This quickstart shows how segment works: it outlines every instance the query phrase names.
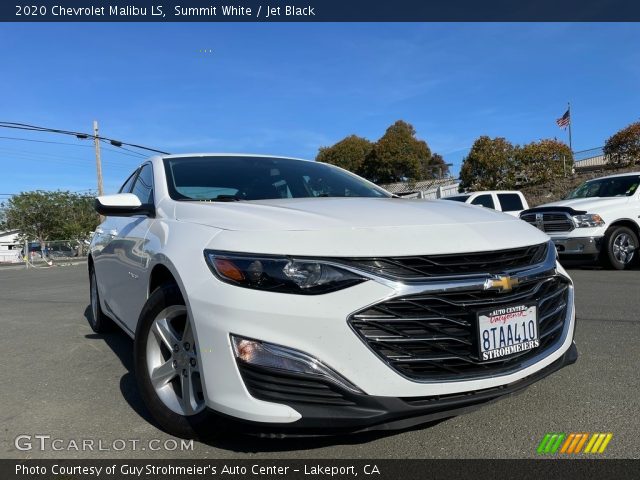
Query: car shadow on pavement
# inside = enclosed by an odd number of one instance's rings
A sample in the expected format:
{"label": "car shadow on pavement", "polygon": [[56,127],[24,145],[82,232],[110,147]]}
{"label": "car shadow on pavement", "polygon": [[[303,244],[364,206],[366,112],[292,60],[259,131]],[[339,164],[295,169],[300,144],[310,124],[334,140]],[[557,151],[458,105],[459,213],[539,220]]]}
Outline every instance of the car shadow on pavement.
{"label": "car shadow on pavement", "polygon": [[[241,453],[278,452],[301,450],[309,450],[340,445],[353,445],[362,444],[398,434],[404,432],[429,428],[448,419],[442,419],[401,430],[386,430],[362,432],[344,435],[306,436],[294,436],[272,435],[266,432],[262,435],[234,433],[234,422],[227,423],[228,433],[221,437],[214,436],[200,439],[202,443],[214,448]],[[92,333],[84,336],[90,340],[102,340],[113,351],[127,371],[120,381],[120,390],[124,398],[132,409],[143,419],[155,427],[161,429],[147,409],[139,393],[134,372],[133,342],[129,336],[118,327],[114,327],[113,331],[105,334]],[[87,306],[83,315],[89,323],[90,306]]]}
{"label": "car shadow on pavement", "polygon": [[[570,262],[561,262],[561,265],[569,272],[578,270],[591,271],[605,271],[616,272],[616,270],[611,268],[604,267],[600,264],[596,262],[587,263],[587,262],[572,261]],[[625,271],[640,271],[640,266],[637,262],[636,264],[626,268]]]}
{"label": "car shadow on pavement", "polygon": [[215,438],[200,440],[204,443],[212,447],[238,453],[292,452],[296,451],[311,450],[342,445],[359,445],[400,434],[404,432],[427,429],[449,419],[442,419],[401,430],[386,430],[335,435],[313,436],[271,436],[267,434],[263,436],[243,434],[228,435],[223,438]]}
{"label": "car shadow on pavement", "polygon": [[[133,369],[133,341],[126,333],[116,326],[114,326],[113,330],[105,334],[90,333],[84,337],[93,340],[103,340],[108,347],[114,352],[127,371],[122,377],[120,381],[120,390],[124,398],[133,410],[145,420],[159,428],[145,406],[139,393],[135,376]],[[90,305],[86,307],[84,314],[85,319],[89,322],[89,315],[91,315],[91,310]]]}

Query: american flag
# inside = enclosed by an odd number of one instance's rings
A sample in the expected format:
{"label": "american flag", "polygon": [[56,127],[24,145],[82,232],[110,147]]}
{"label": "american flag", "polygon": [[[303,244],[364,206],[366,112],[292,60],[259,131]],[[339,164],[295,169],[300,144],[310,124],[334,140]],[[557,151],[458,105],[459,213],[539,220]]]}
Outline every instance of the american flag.
{"label": "american flag", "polygon": [[570,110],[568,110],[563,114],[564,115],[556,120],[557,125],[561,128],[566,128],[570,123]]}

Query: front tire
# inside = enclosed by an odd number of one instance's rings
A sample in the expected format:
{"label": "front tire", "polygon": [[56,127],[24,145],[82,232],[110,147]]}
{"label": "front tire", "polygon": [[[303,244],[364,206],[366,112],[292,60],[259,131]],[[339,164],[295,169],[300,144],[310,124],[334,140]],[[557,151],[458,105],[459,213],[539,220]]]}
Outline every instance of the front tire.
{"label": "front tire", "polygon": [[160,287],[151,294],[142,311],[135,338],[135,370],[138,386],[145,404],[154,418],[167,432],[182,438],[194,438],[209,436],[218,429],[212,425],[216,420],[216,415],[206,409],[204,394],[200,374],[200,358],[194,335],[193,324],[178,287],[174,284],[168,284]]}
{"label": "front tire", "polygon": [[614,227],[607,232],[605,236],[605,246],[606,250],[603,259],[605,264],[617,270],[623,270],[631,267],[637,261],[639,242],[638,237],[634,231],[627,227]]}

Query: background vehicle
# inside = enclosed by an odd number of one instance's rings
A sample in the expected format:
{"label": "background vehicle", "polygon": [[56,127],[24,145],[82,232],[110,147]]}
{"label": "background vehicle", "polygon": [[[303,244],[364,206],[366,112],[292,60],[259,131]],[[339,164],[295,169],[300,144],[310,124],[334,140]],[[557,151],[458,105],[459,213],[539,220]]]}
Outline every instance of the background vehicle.
{"label": "background vehicle", "polygon": [[504,212],[517,217],[521,211],[529,208],[527,201],[523,194],[518,191],[480,191],[455,195],[441,198],[444,200],[448,200],[462,202],[469,204],[482,206]]}
{"label": "background vehicle", "polygon": [[640,172],[636,172],[604,177],[587,181],[570,193],[565,200],[551,203],[522,212],[520,218],[535,226],[546,233],[552,238],[561,257],[577,259],[600,259],[603,264],[611,266],[616,269],[625,269],[637,262],[640,232]]}
{"label": "background vehicle", "polygon": [[36,255],[45,258],[45,257],[54,258],[65,258],[76,257],[78,254],[77,250],[73,248],[70,244],[55,242],[46,242],[44,250],[39,242],[33,242],[29,244],[29,251],[32,255]]}
{"label": "background vehicle", "polygon": [[576,360],[573,338],[575,318],[573,286],[546,235],[516,218],[451,202],[396,199],[375,185],[348,172],[326,164],[293,159],[240,155],[180,155],[155,157],[136,169],[117,194],[97,198],[97,212],[107,216],[93,237],[89,259],[92,329],[102,332],[112,320],[134,339],[135,371],[141,395],[154,418],[167,430],[183,437],[224,430],[217,412],[262,429],[344,432],[378,428],[400,428],[455,415],[522,388]]}

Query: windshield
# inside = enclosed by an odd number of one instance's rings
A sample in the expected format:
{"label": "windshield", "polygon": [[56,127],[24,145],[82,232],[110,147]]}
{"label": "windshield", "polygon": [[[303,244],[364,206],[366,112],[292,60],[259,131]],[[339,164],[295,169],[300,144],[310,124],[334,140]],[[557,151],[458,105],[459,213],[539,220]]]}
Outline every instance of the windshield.
{"label": "windshield", "polygon": [[567,196],[567,199],[599,197],[613,197],[630,196],[635,193],[640,183],[640,176],[630,176],[607,178],[585,182]]}
{"label": "windshield", "polygon": [[166,158],[164,162],[170,196],[175,200],[222,201],[260,200],[271,199],[321,197],[389,197],[390,194],[359,177],[323,163],[309,161],[261,157],[216,157],[207,157]]}

